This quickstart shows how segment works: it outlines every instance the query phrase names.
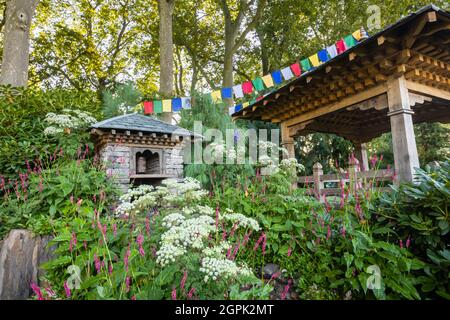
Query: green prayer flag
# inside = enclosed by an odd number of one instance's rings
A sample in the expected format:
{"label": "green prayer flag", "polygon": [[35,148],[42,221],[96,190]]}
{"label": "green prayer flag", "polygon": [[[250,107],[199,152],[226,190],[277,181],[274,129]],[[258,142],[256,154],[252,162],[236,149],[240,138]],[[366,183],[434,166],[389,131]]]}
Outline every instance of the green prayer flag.
{"label": "green prayer flag", "polygon": [[358,43],[357,40],[351,35],[349,35],[344,38],[345,45],[346,43],[347,48],[350,48],[354,46]]}
{"label": "green prayer flag", "polygon": [[312,68],[310,62],[309,63],[309,59],[306,58],[306,59],[301,60],[300,63],[302,67],[303,72],[304,71],[308,71]]}
{"label": "green prayer flag", "polygon": [[154,112],[155,114],[162,113],[162,101],[160,100],[155,100],[154,103]]}
{"label": "green prayer flag", "polygon": [[263,80],[259,77],[253,80],[252,81],[253,85],[256,90],[256,91],[260,91],[264,90],[264,87]]}

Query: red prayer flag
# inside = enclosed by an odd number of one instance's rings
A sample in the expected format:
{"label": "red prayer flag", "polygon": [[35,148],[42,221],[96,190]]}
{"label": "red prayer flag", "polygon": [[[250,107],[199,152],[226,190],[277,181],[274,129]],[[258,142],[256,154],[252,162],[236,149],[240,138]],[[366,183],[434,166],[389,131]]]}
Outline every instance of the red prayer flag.
{"label": "red prayer flag", "polygon": [[242,84],[243,93],[245,94],[249,94],[252,93],[253,89],[253,86],[251,81],[247,81]]}
{"label": "red prayer flag", "polygon": [[144,114],[152,114],[154,111],[153,105],[153,101],[144,101],[143,106],[144,104]]}
{"label": "red prayer flag", "polygon": [[299,77],[301,75],[301,71],[300,66],[298,63],[295,63],[290,66],[292,71],[295,75],[297,77]]}
{"label": "red prayer flag", "polygon": [[343,39],[341,39],[336,42],[337,53],[340,54],[346,51],[347,49],[346,45]]}

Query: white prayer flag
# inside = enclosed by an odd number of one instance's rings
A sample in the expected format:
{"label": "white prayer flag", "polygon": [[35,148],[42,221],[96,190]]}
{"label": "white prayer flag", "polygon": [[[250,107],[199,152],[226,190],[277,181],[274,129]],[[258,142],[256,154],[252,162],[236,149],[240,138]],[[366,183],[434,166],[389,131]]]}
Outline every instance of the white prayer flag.
{"label": "white prayer flag", "polygon": [[235,85],[234,87],[233,85],[233,90],[235,97],[236,98],[240,98],[244,97],[243,91],[242,89],[242,85]]}
{"label": "white prayer flag", "polygon": [[332,46],[327,47],[327,49],[326,49],[331,58],[333,58],[337,56],[338,55],[336,46],[334,45],[330,45]]}
{"label": "white prayer flag", "polygon": [[290,67],[288,67],[281,69],[281,72],[285,80],[288,80],[294,77],[294,76]]}

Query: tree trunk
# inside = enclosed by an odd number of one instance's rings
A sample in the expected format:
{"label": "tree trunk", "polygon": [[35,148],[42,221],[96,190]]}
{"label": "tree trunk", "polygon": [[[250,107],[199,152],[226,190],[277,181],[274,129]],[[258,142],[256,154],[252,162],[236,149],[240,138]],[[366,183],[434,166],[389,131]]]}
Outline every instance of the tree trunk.
{"label": "tree trunk", "polygon": [[[226,21],[225,30],[225,50],[224,55],[223,74],[223,78],[222,87],[232,87],[234,83],[233,74],[233,64],[234,48],[237,35],[237,29],[231,21]],[[233,106],[233,100],[231,99],[225,99],[226,106]],[[225,109],[225,112],[228,113],[228,109]]]}
{"label": "tree trunk", "polygon": [[[173,56],[173,45],[172,24],[172,20],[174,4],[174,0],[159,0],[158,2],[159,18],[160,16],[159,35],[160,59],[160,89],[159,91],[162,96],[168,98],[172,96],[173,92],[174,77],[173,76],[173,67],[174,63]],[[172,119],[172,113],[162,113],[162,120],[171,123]]]}
{"label": "tree trunk", "polygon": [[15,87],[26,87],[28,80],[29,51],[30,31],[32,19],[35,12],[38,0],[8,0],[6,9],[4,39],[3,57],[2,62],[0,80],[0,84],[4,85],[9,84]]}

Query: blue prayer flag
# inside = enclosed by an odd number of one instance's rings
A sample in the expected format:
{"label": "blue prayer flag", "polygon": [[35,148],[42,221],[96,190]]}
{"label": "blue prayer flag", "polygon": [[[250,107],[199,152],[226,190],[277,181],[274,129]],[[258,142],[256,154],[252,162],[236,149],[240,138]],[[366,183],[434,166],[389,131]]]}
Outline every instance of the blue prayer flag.
{"label": "blue prayer flag", "polygon": [[172,99],[172,111],[175,112],[179,112],[182,108],[182,102],[181,98],[176,98]]}
{"label": "blue prayer flag", "polygon": [[238,105],[236,105],[235,108],[235,112],[237,112],[241,110],[242,108],[242,104]]}
{"label": "blue prayer flag", "polygon": [[274,83],[277,84],[277,85],[282,83],[283,82],[282,78],[282,74],[280,70],[277,70],[271,73]]}
{"label": "blue prayer flag", "polygon": [[328,54],[326,49],[323,49],[318,52],[318,54],[319,60],[323,62],[327,62],[329,59]]}
{"label": "blue prayer flag", "polygon": [[229,99],[227,98],[231,99],[232,97],[232,88],[222,88],[221,95],[222,95],[222,99]]}

